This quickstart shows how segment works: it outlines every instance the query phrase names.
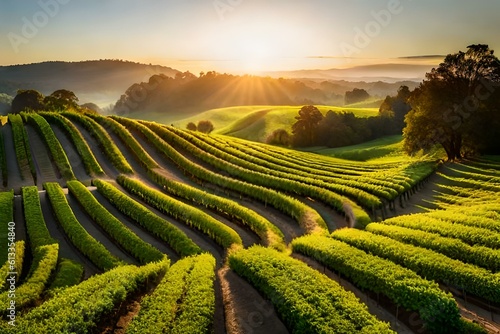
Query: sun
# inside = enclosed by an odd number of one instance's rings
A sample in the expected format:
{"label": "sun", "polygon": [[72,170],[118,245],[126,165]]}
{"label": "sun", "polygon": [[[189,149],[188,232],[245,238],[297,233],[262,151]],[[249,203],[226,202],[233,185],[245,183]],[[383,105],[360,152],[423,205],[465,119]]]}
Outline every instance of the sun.
{"label": "sun", "polygon": [[270,65],[271,60],[273,57],[272,48],[265,40],[253,39],[242,41],[240,47],[240,51],[239,60],[241,63],[242,69],[250,73],[257,72],[267,69]]}

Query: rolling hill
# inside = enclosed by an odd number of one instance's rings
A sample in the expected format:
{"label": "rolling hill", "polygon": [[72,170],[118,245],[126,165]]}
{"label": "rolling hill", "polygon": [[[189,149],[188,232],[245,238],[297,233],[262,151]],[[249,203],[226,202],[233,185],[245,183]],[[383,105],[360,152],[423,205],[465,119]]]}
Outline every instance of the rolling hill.
{"label": "rolling hill", "polygon": [[[0,128],[0,161],[1,177],[0,206],[0,272],[1,333],[125,332],[130,333],[240,333],[248,330],[287,333],[493,333],[500,329],[500,254],[500,196],[500,165],[496,157],[444,164],[429,156],[361,162],[280,148],[221,135],[206,135],[156,123],[121,117],[48,112],[9,115],[7,123]],[[12,289],[15,289],[15,329],[9,322]],[[395,145],[397,137],[377,145]],[[14,271],[16,280],[4,280]]]}

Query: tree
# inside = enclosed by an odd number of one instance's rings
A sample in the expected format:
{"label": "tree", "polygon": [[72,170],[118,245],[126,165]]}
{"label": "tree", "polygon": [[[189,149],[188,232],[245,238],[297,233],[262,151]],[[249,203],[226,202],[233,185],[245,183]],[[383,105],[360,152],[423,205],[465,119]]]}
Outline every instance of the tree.
{"label": "tree", "polygon": [[498,121],[499,114],[498,107],[490,101],[499,93],[494,91],[500,84],[500,65],[499,61],[487,45],[470,45],[467,51],[449,55],[439,67],[426,74],[426,78],[422,83],[411,95],[409,101],[412,109],[407,115],[405,119],[406,126],[404,130],[404,149],[411,154],[423,149],[429,149],[436,144],[442,145],[447,154],[448,160],[462,159],[464,152],[480,152],[484,143],[485,133],[491,133],[497,131],[492,125],[481,128],[479,124],[484,124],[484,120],[490,118],[490,125]]}
{"label": "tree", "polygon": [[316,135],[316,131],[320,122],[324,119],[322,114],[317,107],[310,105],[302,107],[299,111],[299,115],[294,118],[298,121],[293,124],[292,128],[294,145],[299,146],[310,146],[315,144]]}
{"label": "tree", "polygon": [[369,94],[366,90],[362,89],[355,88],[351,91],[347,91],[345,94],[345,104],[351,104],[364,101],[371,97],[370,96]]}
{"label": "tree", "polygon": [[214,129],[214,127],[211,121],[207,120],[201,120],[203,121],[199,121],[197,127],[198,131],[208,134],[212,132]]}
{"label": "tree", "polygon": [[290,136],[288,132],[284,129],[277,129],[272,132],[266,139],[266,143],[271,145],[275,145],[288,146],[290,143]]}
{"label": "tree", "polygon": [[52,110],[62,111],[73,110],[78,110],[79,108],[77,103],[79,100],[74,92],[65,89],[61,89],[55,91],[50,95],[44,98],[44,103],[47,109]]}
{"label": "tree", "polygon": [[197,127],[195,123],[191,122],[189,122],[186,127],[187,129],[188,130],[193,131],[197,131]]}
{"label": "tree", "polygon": [[12,113],[19,113],[23,111],[33,110],[34,111],[39,111],[45,109],[44,96],[39,92],[35,90],[18,90],[16,95],[13,100],[11,109]]}

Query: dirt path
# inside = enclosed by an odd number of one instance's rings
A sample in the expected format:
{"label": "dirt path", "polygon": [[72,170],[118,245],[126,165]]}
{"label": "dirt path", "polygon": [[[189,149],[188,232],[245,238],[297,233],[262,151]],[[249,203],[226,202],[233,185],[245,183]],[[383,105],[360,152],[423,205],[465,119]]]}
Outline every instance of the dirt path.
{"label": "dirt path", "polygon": [[257,291],[253,286],[227,267],[219,269],[218,274],[221,284],[226,321],[226,329],[228,334],[286,334],[290,333],[281,320],[275,310],[272,304]]}
{"label": "dirt path", "polygon": [[106,232],[91,219],[83,209],[75,198],[71,195],[67,195],[66,197],[72,209],[75,216],[80,223],[90,235],[103,244],[110,253],[121,259],[127,263],[134,264],[139,264],[135,259],[108,237]]}
{"label": "dirt path", "polygon": [[99,146],[98,142],[97,142],[83,126],[77,122],[73,122],[73,123],[81,133],[85,141],[86,141],[99,164],[107,176],[114,179],[119,174],[116,169],[111,162],[106,156]]}
{"label": "dirt path", "polygon": [[40,190],[43,189],[43,183],[48,182],[58,182],[64,185],[65,183],[60,174],[56,165],[52,161],[49,151],[44,140],[36,130],[30,125],[26,125],[26,131],[27,129],[30,144],[31,152],[35,166],[37,175],[37,185]]}
{"label": "dirt path", "polygon": [[26,178],[27,179],[23,180],[18,164],[17,157],[15,151],[14,141],[13,137],[12,128],[10,124],[0,127],[0,130],[3,134],[5,150],[7,162],[8,181],[7,188],[4,190],[14,189],[16,194],[20,194],[20,187],[25,186],[34,185],[34,181],[30,173]]}
{"label": "dirt path", "polygon": [[116,208],[103,196],[94,188],[91,192],[99,202],[102,205],[115,217],[131,230],[144,241],[150,244],[168,256],[172,262],[178,261],[179,257],[171,247],[161,240],[152,235],[133,221],[128,217],[123,214]]}
{"label": "dirt path", "polygon": [[65,152],[72,168],[73,172],[77,179],[83,182],[90,180],[90,176],[86,172],[84,163],[72,141],[64,131],[56,125],[50,124],[53,131],[59,141]]}
{"label": "dirt path", "polygon": [[319,201],[309,198],[300,197],[302,198],[297,198],[315,210],[319,213],[326,223],[330,232],[331,232],[337,229],[345,227],[349,227],[349,224],[346,218],[327,205]]}
{"label": "dirt path", "polygon": [[45,191],[40,191],[40,201],[42,210],[47,227],[52,237],[59,241],[59,258],[63,257],[71,259],[81,263],[84,267],[84,279],[85,279],[101,271],[73,245],[57,221],[48,197]]}

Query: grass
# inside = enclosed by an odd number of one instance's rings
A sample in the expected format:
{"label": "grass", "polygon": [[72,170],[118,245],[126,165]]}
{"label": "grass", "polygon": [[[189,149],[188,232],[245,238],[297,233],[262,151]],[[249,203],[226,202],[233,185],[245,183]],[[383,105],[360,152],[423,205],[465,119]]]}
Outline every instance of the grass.
{"label": "grass", "polygon": [[[174,126],[184,129],[189,122],[196,123],[201,120],[210,120],[214,125],[215,129],[214,133],[228,135],[239,138],[260,142],[264,142],[268,135],[275,130],[283,128],[290,132],[298,112],[302,106],[246,106],[222,108],[209,110],[191,117],[175,122]],[[352,112],[360,117],[368,117],[378,115],[378,108],[343,107],[329,106],[317,106],[320,111],[325,114],[330,110],[337,112]]]}
{"label": "grass", "polygon": [[403,154],[402,149],[402,135],[396,135],[394,136],[390,136],[384,137],[371,141],[355,145],[336,148],[318,148],[308,149],[307,151],[342,159],[361,161],[366,161],[380,158],[399,157]]}

